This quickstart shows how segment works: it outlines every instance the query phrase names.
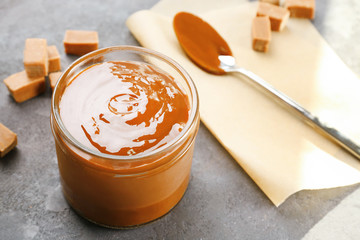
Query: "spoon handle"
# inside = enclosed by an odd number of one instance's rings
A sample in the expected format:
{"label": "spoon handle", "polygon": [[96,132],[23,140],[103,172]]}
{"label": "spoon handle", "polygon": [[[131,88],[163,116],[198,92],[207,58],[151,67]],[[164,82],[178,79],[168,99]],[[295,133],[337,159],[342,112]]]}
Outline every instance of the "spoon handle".
{"label": "spoon handle", "polygon": [[227,69],[228,72],[236,72],[240,73],[248,78],[258,87],[266,91],[271,96],[281,100],[281,104],[282,103],[289,107],[297,113],[305,122],[318,131],[341,146],[358,159],[360,159],[360,148],[357,144],[337,130],[333,128],[327,126],[323,123],[315,116],[314,116],[300,105],[296,102],[283,93],[275,89],[274,87],[252,72],[242,68],[238,67],[235,67]]}

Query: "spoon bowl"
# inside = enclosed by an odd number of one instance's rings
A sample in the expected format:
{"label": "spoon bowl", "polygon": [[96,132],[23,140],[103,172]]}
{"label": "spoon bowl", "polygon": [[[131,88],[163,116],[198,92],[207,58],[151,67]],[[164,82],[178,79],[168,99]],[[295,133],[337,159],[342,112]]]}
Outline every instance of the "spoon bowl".
{"label": "spoon bowl", "polygon": [[189,58],[197,65],[205,71],[214,74],[221,75],[226,73],[220,66],[220,62],[218,58],[219,55],[227,55],[232,56],[231,50],[226,41],[219,35],[215,29],[202,19],[190,13],[184,12],[180,12],[174,16],[173,27],[176,35],[182,47]]}

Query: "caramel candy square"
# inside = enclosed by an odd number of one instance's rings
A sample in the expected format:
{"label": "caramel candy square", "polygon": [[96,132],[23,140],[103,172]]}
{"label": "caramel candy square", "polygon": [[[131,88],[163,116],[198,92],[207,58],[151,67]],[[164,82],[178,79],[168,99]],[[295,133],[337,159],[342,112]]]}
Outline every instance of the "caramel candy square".
{"label": "caramel candy square", "polygon": [[262,2],[271,3],[269,4],[278,5],[279,7],[280,3],[280,0],[259,0]]}
{"label": "caramel candy square", "polygon": [[47,43],[46,39],[42,39],[31,38],[27,39],[26,38],[24,53],[24,59],[23,59],[25,71],[30,78],[37,77],[43,77],[47,75],[48,73],[48,62]]}
{"label": "caramel candy square", "polygon": [[274,31],[280,31],[284,28],[286,24],[290,14],[288,10],[284,8],[271,4],[263,2],[259,2],[258,6],[257,15],[258,16],[269,16],[270,21],[271,25],[271,30]]}
{"label": "caramel candy square", "polygon": [[65,52],[68,54],[71,54],[80,56],[90,52],[98,49],[98,33],[95,31],[70,30],[67,30],[65,34],[64,43]]}
{"label": "caramel candy square", "polygon": [[61,69],[60,55],[58,51],[56,46],[54,45],[52,45],[47,47],[48,55],[48,71],[49,73],[54,72],[60,71]]}
{"label": "caramel candy square", "polygon": [[4,82],[15,101],[20,103],[25,101],[36,96],[45,91],[45,77],[29,78],[25,71],[21,71],[23,72],[16,73],[10,76],[4,80]]}
{"label": "caramel candy square", "polygon": [[285,3],[285,8],[287,8],[290,12],[290,17],[314,19],[315,15],[315,0],[286,0]]}
{"label": "caramel candy square", "polygon": [[62,73],[63,72],[52,72],[54,73],[50,73],[49,76],[50,85],[52,90],[54,90],[54,88],[56,84]]}
{"label": "caramel candy square", "polygon": [[271,26],[270,21],[268,16],[259,16],[261,17],[256,17],[253,19],[252,26],[252,46],[255,51],[266,52],[268,51],[271,38]]}
{"label": "caramel candy square", "polygon": [[3,157],[17,145],[17,135],[5,126],[4,125],[0,123],[0,155],[1,159]]}

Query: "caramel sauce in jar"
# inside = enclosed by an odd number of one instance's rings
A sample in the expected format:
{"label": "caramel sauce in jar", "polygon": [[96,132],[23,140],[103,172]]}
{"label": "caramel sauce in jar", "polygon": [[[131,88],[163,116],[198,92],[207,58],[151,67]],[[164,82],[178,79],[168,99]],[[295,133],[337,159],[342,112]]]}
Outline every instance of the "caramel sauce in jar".
{"label": "caramel sauce in jar", "polygon": [[198,98],[196,89],[191,79],[179,65],[167,57],[151,50],[138,47],[122,46],[103,49],[91,53],[74,62],[63,74],[55,88],[52,100],[51,125],[54,136],[62,189],[65,197],[74,210],[87,219],[100,225],[117,228],[139,225],[157,219],[171,210],[181,199],[188,185],[195,139],[199,124]]}

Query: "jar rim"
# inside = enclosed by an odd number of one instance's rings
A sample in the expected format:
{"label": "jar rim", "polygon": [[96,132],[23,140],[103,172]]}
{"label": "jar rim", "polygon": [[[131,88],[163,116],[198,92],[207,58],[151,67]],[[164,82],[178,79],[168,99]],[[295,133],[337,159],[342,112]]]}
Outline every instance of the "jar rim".
{"label": "jar rim", "polygon": [[[51,114],[53,115],[55,124],[57,124],[61,136],[63,137],[74,146],[92,156],[104,159],[124,161],[140,161],[145,158],[151,157],[162,154],[167,150],[183,140],[189,134],[191,127],[197,119],[197,117],[199,110],[199,99],[196,87],[192,79],[183,67],[174,60],[167,56],[159,52],[149,49],[143,47],[126,45],[119,46],[112,46],[96,50],[85,55],[74,61],[61,75],[54,88],[52,96],[51,107]],[[141,153],[129,156],[115,155],[99,152],[88,147],[83,144],[72,136],[72,135],[66,128],[60,116],[59,105],[60,100],[56,103],[56,99],[62,97],[62,92],[59,92],[59,83],[65,79],[74,68],[83,62],[92,58],[116,51],[126,51],[135,53],[146,54],[161,60],[169,65],[180,74],[181,77],[184,78],[189,88],[191,95],[190,102],[191,100],[191,106],[189,118],[182,131],[173,139],[165,145],[147,153]]]}

